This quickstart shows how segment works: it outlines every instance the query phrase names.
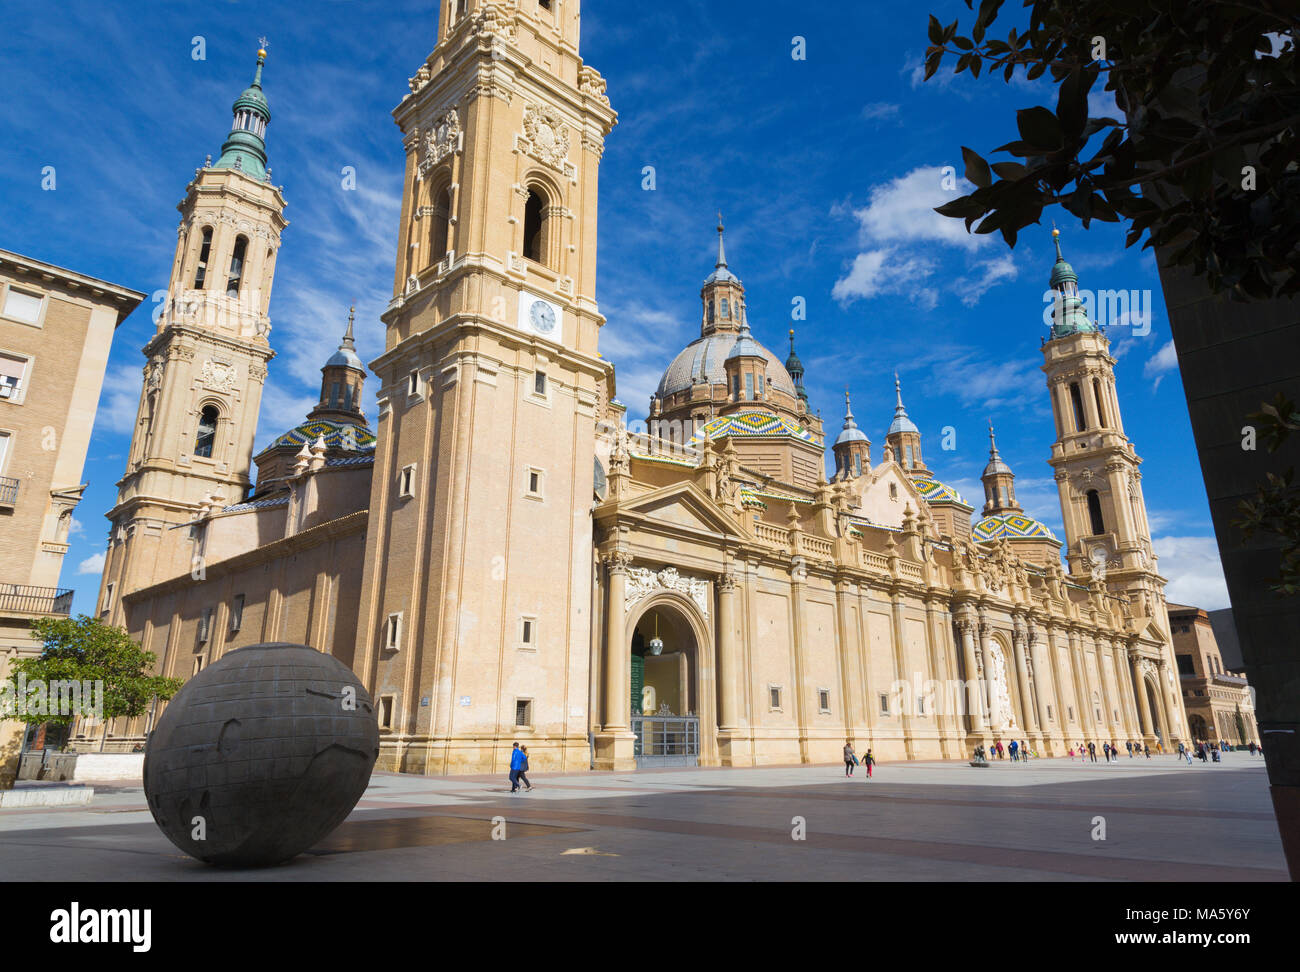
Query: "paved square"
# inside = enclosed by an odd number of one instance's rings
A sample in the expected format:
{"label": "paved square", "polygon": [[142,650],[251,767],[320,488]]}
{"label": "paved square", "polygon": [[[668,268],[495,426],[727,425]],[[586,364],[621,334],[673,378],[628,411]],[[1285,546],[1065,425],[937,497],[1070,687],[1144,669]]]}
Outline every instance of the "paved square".
{"label": "paved square", "polygon": [[[191,860],[167,842],[150,818],[140,787],[98,786],[92,808],[0,811],[0,872],[13,881],[247,880],[290,881],[421,880],[1025,880],[1285,881],[1287,877],[1262,759],[1233,752],[1221,764],[1191,765],[1170,756],[1083,764],[1063,759],[995,763],[985,770],[949,762],[890,763],[878,767],[875,779],[844,779],[842,766],[670,770],[626,774],[536,775],[534,792],[511,795],[505,777],[433,777],[377,773],[359,807],[329,839],[290,863],[264,871],[218,870]],[[493,839],[494,818],[504,818],[505,840]],[[1093,840],[1097,817],[1104,818],[1105,840]],[[801,817],[805,840],[793,838]]]}

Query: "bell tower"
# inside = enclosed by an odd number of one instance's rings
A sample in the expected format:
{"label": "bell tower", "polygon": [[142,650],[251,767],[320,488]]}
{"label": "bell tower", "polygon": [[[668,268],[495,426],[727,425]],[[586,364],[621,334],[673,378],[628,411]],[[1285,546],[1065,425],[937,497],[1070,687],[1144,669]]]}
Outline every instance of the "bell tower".
{"label": "bell tower", "polygon": [[393,112],[407,151],[394,294],[382,318],[387,326],[385,352],[370,364],[380,383],[376,450],[358,637],[363,679],[392,716],[379,765],[433,773],[493,768],[525,725],[531,749],[550,767],[589,766],[593,478],[597,414],[612,391],[612,369],[596,352],[602,318],[595,297],[598,172],[605,138],[616,124],[602,77],[579,57],[580,0],[442,0],[437,45],[409,82],[410,92]]}
{"label": "bell tower", "polygon": [[269,298],[287,205],[279,189],[271,184],[264,139],[271,114],[261,83],[266,49],[258,49],[255,78],[233,104],[234,120],[217,162],[198,169],[181,202],[177,244],[168,290],[154,336],[145,347],[144,382],[126,469],[115,506],[106,514],[111,522],[98,614],[111,624],[123,624],[122,595],[203,566],[195,562],[197,538],[184,528],[204,505],[239,502],[249,492],[251,459],[262,391],[271,357]]}

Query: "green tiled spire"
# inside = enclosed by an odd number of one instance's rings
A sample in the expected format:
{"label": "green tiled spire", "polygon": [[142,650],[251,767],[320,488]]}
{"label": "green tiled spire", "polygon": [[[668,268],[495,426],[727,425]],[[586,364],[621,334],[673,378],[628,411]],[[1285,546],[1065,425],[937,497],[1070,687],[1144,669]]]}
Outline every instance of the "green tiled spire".
{"label": "green tiled spire", "polygon": [[213,168],[238,169],[254,179],[265,179],[267,158],[264,137],[271,116],[268,102],[261,86],[263,66],[266,58],[265,40],[257,53],[256,73],[252,84],[241,93],[232,107],[234,122],[230,133],[222,146],[221,155]]}
{"label": "green tiled spire", "polygon": [[1050,333],[1052,339],[1063,337],[1082,332],[1097,332],[1097,326],[1089,320],[1086,309],[1078,294],[1078,278],[1072,267],[1064,258],[1061,250],[1059,230],[1054,228],[1052,232],[1057,258],[1053,266],[1049,282],[1051,288],[1057,292],[1053,314],[1053,322]]}

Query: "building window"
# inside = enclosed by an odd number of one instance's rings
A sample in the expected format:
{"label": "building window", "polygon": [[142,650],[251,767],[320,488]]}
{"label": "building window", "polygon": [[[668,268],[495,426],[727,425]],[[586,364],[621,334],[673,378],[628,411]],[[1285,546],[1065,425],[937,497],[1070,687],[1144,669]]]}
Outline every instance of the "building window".
{"label": "building window", "polygon": [[1086,495],[1087,506],[1093,535],[1100,535],[1105,533],[1105,525],[1103,517],[1099,494],[1096,490],[1089,490]]}
{"label": "building window", "polygon": [[862,476],[862,460],[860,454],[855,454],[853,458],[853,463],[855,476]]}
{"label": "building window", "polygon": [[732,375],[732,392],[733,400],[738,401],[740,400],[740,379],[739,375]]}
{"label": "building window", "polygon": [[545,396],[547,393],[547,379],[544,372],[539,371],[534,374],[534,393],[539,396]]}
{"label": "building window", "polygon": [[1069,388],[1070,395],[1076,426],[1076,430],[1081,432],[1086,430],[1086,424],[1084,415],[1083,404],[1078,382],[1071,382]]}
{"label": "building window", "polygon": [[231,633],[235,633],[239,631],[242,626],[242,617],[246,599],[244,594],[239,594],[234,596],[231,606],[230,617],[230,629]]}
{"label": "building window", "polygon": [[451,205],[450,194],[448,188],[444,188],[436,194],[433,216],[433,227],[431,259],[435,261],[441,261],[449,250],[450,230],[450,209]]}
{"label": "building window", "polygon": [[729,315],[729,303],[727,298],[721,299],[720,315],[723,320],[728,319]]}
{"label": "building window", "polygon": [[205,643],[209,640],[211,631],[211,624],[213,613],[213,608],[209,607],[204,609],[200,616],[198,625],[197,640],[199,644]]}
{"label": "building window", "polygon": [[203,289],[206,277],[207,265],[210,255],[213,231],[211,227],[203,227],[202,237],[194,279],[193,289]]}
{"label": "building window", "polygon": [[830,713],[830,693],[828,689],[818,689],[819,712],[824,713]]}
{"label": "building window", "polygon": [[[101,618],[105,617],[109,612],[112,603],[113,593],[115,585],[110,582],[106,586],[100,613]],[[2,464],[0,464],[0,469],[2,469]]]}
{"label": "building window", "polygon": [[526,471],[526,495],[535,498],[541,498],[543,494],[544,478],[544,471],[539,469],[529,467]]}
{"label": "building window", "polygon": [[194,455],[200,457],[211,458],[213,454],[219,414],[218,409],[213,405],[206,405],[201,412],[195,442]]}
{"label": "building window", "polygon": [[516,728],[530,728],[532,725],[532,699],[516,699],[515,706],[515,724]]}
{"label": "building window", "polygon": [[754,400],[754,384],[753,379],[754,377],[752,373],[745,373],[745,396],[746,400]]}
{"label": "building window", "polygon": [[240,292],[242,278],[247,247],[247,239],[242,235],[237,238],[231,260],[226,290],[226,297],[238,297]]}
{"label": "building window", "polygon": [[925,715],[925,704],[923,695],[917,695],[917,715]]}
{"label": "building window", "polygon": [[1074,714],[1072,706],[1067,707],[1068,717],[1068,721],[1072,722],[1076,721],[1075,720]]}
{"label": "building window", "polygon": [[896,500],[898,496],[897,484],[891,482],[889,485],[889,495],[891,500]]}
{"label": "building window", "polygon": [[385,643],[387,650],[398,651],[401,647],[402,625],[402,613],[398,612],[388,615],[385,636]]}
{"label": "building window", "polygon": [[711,325],[715,320],[715,301],[710,300],[707,306],[707,320]]}
{"label": "building window", "polygon": [[41,294],[26,291],[10,286],[4,297],[3,316],[26,324],[35,325],[39,322],[44,299]]}
{"label": "building window", "polygon": [[0,352],[0,400],[8,401],[19,405],[25,396],[26,376],[30,363],[30,359],[22,356]]}
{"label": "building window", "polygon": [[205,666],[205,657],[201,654],[194,657],[192,671],[192,675],[198,675]]}
{"label": "building window", "polygon": [[769,686],[769,706],[771,710],[781,710],[781,686]]}
{"label": "building window", "polygon": [[1048,721],[1055,721],[1054,718],[1053,708],[1051,704],[1046,704],[1046,710]]}
{"label": "building window", "polygon": [[393,719],[395,707],[395,695],[381,695],[378,700],[377,715],[379,728],[382,730],[391,730],[393,727]]}
{"label": "building window", "polygon": [[531,188],[525,206],[524,231],[524,257],[544,265],[545,241],[545,221],[543,217],[544,203],[543,197]]}
{"label": "building window", "polygon": [[520,619],[520,646],[526,648],[536,648],[537,642],[537,622],[535,617],[527,616]]}
{"label": "building window", "polygon": [[1100,380],[1094,377],[1093,385],[1095,400],[1098,416],[1100,426],[1106,426],[1105,410],[1103,404],[1104,398]]}
{"label": "building window", "polygon": [[418,370],[412,370],[408,376],[408,396],[413,397],[419,396],[420,392],[420,379]]}
{"label": "building window", "polygon": [[404,467],[401,471],[399,481],[399,496],[403,498],[410,498],[414,496],[414,492],[416,468],[415,463]]}
{"label": "building window", "polygon": [[890,715],[889,698],[887,693],[880,693],[878,697],[879,699],[880,713],[883,715]]}

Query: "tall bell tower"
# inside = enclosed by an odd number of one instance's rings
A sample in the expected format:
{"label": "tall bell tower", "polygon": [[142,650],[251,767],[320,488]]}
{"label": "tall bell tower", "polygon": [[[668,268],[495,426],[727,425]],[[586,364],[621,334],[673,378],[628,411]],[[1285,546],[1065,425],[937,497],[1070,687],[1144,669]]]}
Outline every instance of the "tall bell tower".
{"label": "tall bell tower", "polygon": [[602,318],[595,299],[598,172],[605,138],[617,122],[600,75],[579,58],[580,0],[442,0],[437,46],[409,82],[411,91],[393,112],[407,153],[393,299],[385,313],[386,351],[370,365],[380,381],[377,438],[357,655],[386,721],[380,765],[433,773],[494,767],[522,732],[546,767],[588,766],[593,564],[591,519],[596,415],[612,389],[612,368],[596,354]]}
{"label": "tall bell tower", "polygon": [[271,115],[261,82],[266,51],[259,48],[254,79],[233,104],[234,121],[217,161],[197,170],[178,208],[182,216],[167,295],[154,336],[145,347],[144,382],[126,469],[114,508],[107,513],[111,526],[99,602],[99,616],[113,625],[123,623],[121,596],[159,581],[201,569],[191,531],[185,528],[203,506],[239,502],[251,488],[250,467],[262,391],[271,357],[269,300],[286,205],[279,189],[271,184],[264,138]]}

